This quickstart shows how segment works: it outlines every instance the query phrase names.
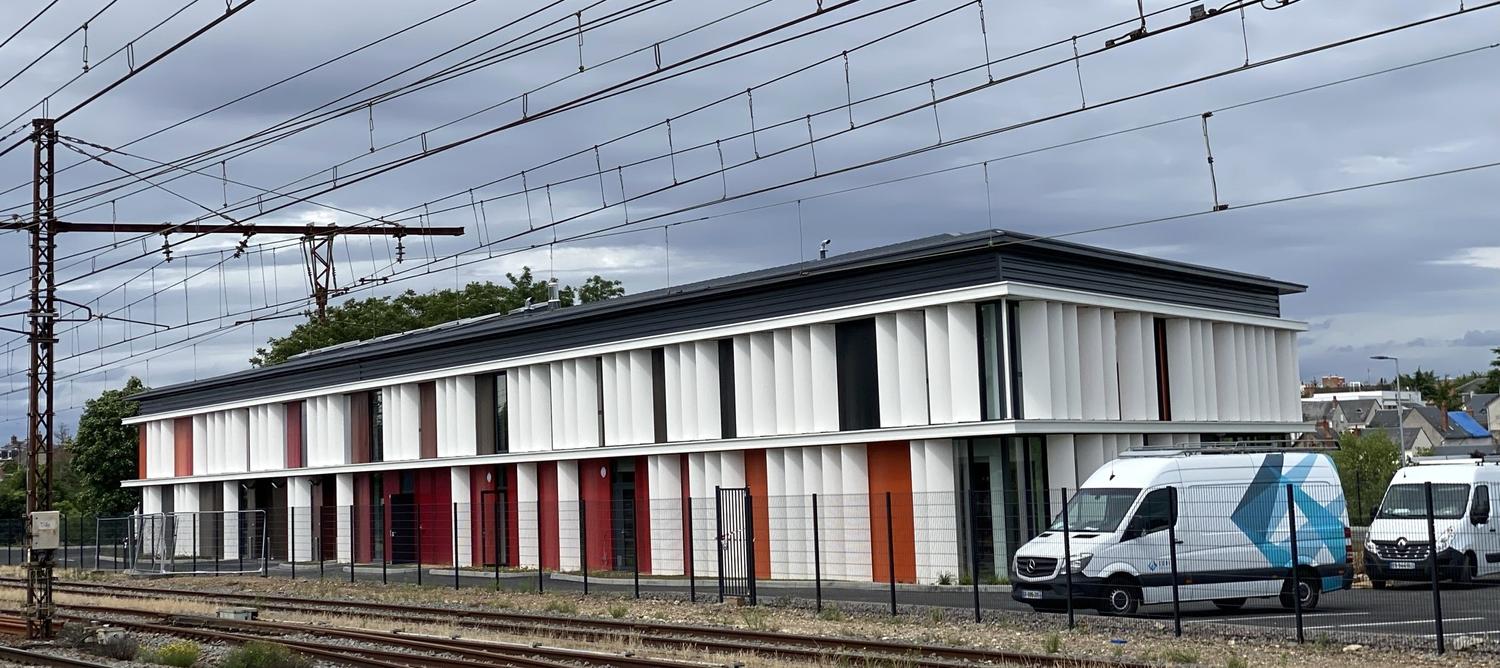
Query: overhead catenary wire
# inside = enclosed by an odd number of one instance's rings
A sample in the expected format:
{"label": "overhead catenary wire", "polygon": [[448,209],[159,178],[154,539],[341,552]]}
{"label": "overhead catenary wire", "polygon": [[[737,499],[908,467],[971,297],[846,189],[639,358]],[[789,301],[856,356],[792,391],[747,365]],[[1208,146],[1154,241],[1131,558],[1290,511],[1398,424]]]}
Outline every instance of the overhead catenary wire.
{"label": "overhead catenary wire", "polygon": [[0,49],[2,49],[40,18],[49,10],[59,2],[59,0],[53,0],[43,7],[33,16],[19,27],[2,41],[0,41]]}

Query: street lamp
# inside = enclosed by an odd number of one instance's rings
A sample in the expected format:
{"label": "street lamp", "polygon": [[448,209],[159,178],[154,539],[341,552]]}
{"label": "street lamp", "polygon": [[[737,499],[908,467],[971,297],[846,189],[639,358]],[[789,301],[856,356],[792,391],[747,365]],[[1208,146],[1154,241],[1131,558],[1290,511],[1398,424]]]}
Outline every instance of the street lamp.
{"label": "street lamp", "polygon": [[1402,411],[1402,401],[1401,376],[1398,357],[1385,355],[1376,355],[1369,358],[1373,360],[1384,360],[1391,361],[1395,364],[1396,380],[1397,402],[1398,428],[1399,448],[1405,455],[1406,451],[1404,436],[1404,415]]}

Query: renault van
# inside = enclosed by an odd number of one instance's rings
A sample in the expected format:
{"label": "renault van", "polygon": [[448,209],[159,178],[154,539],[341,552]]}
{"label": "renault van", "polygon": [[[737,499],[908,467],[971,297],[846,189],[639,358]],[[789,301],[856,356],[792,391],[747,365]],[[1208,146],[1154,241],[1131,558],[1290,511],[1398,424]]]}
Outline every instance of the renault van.
{"label": "renault van", "polygon": [[[1171,453],[1132,451],[1100,468],[1068,499],[1066,524],[1061,512],[1049,529],[1019,548],[1011,566],[1013,598],[1040,611],[1055,611],[1065,606],[1070,584],[1075,607],[1089,607],[1113,615],[1134,614],[1141,605],[1171,602],[1174,553],[1180,601],[1211,601],[1222,609],[1236,610],[1253,598],[1279,598],[1282,605],[1291,608],[1299,597],[1304,610],[1315,609],[1322,593],[1350,588],[1353,574],[1349,524],[1342,488],[1331,459],[1322,453],[1288,451],[1232,452],[1207,450]],[[1288,484],[1295,507],[1297,568],[1293,570]]]}
{"label": "renault van", "polygon": [[1500,498],[1500,466],[1493,462],[1470,461],[1462,463],[1421,464],[1400,469],[1393,478],[1379,507],[1374,513],[1364,554],[1365,571],[1375,588],[1383,588],[1391,581],[1427,581],[1431,579],[1429,530],[1425,482],[1432,485],[1432,519],[1436,542],[1436,558],[1439,578],[1462,582],[1500,572],[1500,521],[1492,521],[1491,510]]}

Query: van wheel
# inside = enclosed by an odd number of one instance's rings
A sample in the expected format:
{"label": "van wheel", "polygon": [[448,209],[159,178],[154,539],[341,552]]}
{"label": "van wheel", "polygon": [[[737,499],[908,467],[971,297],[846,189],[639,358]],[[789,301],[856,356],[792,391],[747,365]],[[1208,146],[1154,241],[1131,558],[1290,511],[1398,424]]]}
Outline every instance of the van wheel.
{"label": "van wheel", "polygon": [[1227,598],[1225,599],[1215,599],[1213,602],[1218,609],[1225,611],[1237,611],[1243,608],[1247,602],[1247,598]]}
{"label": "van wheel", "polygon": [[1141,604],[1141,590],[1133,581],[1121,578],[1110,582],[1104,592],[1102,614],[1119,616],[1136,614]]}
{"label": "van wheel", "polygon": [[1473,583],[1477,570],[1477,561],[1473,553],[1465,553],[1463,563],[1455,575],[1454,579],[1455,583],[1467,585]]}
{"label": "van wheel", "polygon": [[1301,610],[1305,612],[1315,609],[1320,597],[1320,582],[1314,577],[1302,572],[1295,581],[1290,579],[1285,582],[1279,598],[1282,606],[1287,609],[1296,609],[1297,601],[1293,598],[1294,594],[1301,599]]}

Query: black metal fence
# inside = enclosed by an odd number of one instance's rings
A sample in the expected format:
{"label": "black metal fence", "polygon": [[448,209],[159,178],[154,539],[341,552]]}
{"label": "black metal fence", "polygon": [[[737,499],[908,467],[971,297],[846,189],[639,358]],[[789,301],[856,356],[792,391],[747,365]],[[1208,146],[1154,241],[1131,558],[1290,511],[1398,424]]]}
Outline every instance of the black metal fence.
{"label": "black metal fence", "polygon": [[[1500,632],[1492,591],[1500,576],[1500,517],[1491,518],[1487,491],[1470,496],[1469,486],[1420,485],[1391,492],[1374,530],[1348,527],[1342,494],[1332,485],[1275,480],[1248,485],[1186,485],[1149,489],[1025,490],[1018,494],[974,493],[754,496],[747,490],[719,490],[715,497],[637,503],[633,497],[542,504],[508,503],[498,495],[477,503],[276,508],[238,513],[185,513],[120,519],[64,518],[65,540],[56,561],[65,569],[165,572],[193,576],[250,572],[258,576],[592,594],[686,597],[695,601],[742,597],[748,602],[882,610],[896,616],[931,609],[958,609],[978,621],[1000,614],[1042,612],[1060,628],[1072,628],[1081,616],[1098,614],[1160,620],[1178,634],[1215,624],[1298,642],[1395,635],[1428,643],[1438,652]],[[5,564],[24,564],[20,520],[0,520]]]}

